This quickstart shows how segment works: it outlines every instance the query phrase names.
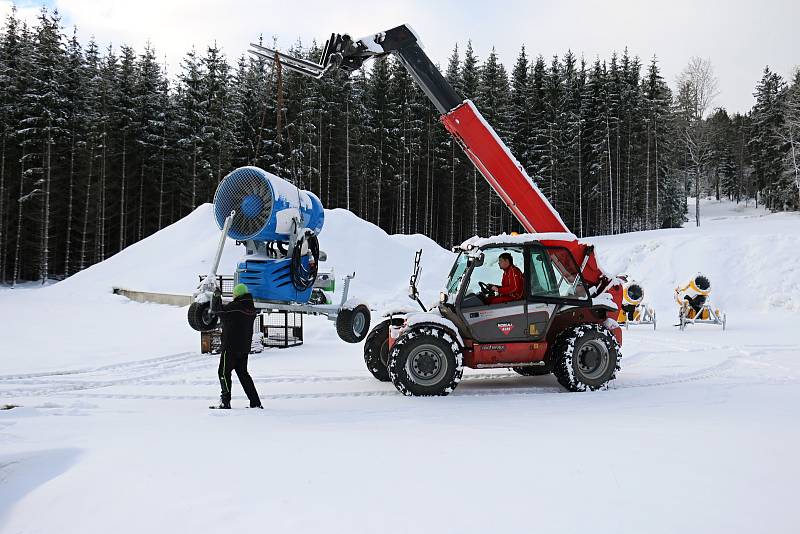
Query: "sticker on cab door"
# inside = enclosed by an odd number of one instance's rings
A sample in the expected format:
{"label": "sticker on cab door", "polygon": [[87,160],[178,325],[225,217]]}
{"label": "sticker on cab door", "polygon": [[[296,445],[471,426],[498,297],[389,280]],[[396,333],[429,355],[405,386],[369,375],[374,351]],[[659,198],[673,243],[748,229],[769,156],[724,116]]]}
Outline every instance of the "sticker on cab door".
{"label": "sticker on cab door", "polygon": [[501,322],[497,323],[497,325],[498,329],[505,335],[509,335],[509,334],[513,329],[513,324],[510,322]]}

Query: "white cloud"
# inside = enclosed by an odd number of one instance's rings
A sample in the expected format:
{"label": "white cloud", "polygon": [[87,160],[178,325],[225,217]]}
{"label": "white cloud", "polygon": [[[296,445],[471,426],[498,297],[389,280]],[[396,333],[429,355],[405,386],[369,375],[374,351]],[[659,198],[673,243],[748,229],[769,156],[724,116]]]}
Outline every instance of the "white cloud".
{"label": "white cloud", "polygon": [[[34,24],[41,9],[41,5],[32,5],[28,6],[17,6],[17,17],[23,20],[30,26]],[[0,18],[4,24],[7,16],[11,14],[14,3],[10,0],[0,0]]]}

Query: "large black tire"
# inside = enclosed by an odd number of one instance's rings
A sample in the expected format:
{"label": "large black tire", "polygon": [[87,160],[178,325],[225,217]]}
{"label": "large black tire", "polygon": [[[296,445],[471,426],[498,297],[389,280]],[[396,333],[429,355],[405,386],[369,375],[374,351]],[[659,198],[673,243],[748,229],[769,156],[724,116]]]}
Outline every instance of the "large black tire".
{"label": "large black tire", "polygon": [[342,309],[338,314],[336,320],[336,327],[337,333],[342,340],[349,343],[359,343],[366,337],[369,331],[371,316],[369,308],[361,304],[352,309]]}
{"label": "large black tire", "polygon": [[364,358],[366,366],[373,376],[380,381],[385,382],[391,381],[388,369],[389,343],[388,345],[390,323],[396,326],[402,325],[403,319],[386,319],[373,328],[367,337],[364,346]]}
{"label": "large black tire", "polygon": [[514,367],[511,369],[520,375],[525,376],[542,376],[550,374],[553,371],[547,366],[526,366],[524,367]]}
{"label": "large black tire", "polygon": [[194,330],[202,332],[213,330],[219,325],[219,317],[210,311],[210,303],[202,303],[193,302],[189,307],[187,315],[189,324]]}
{"label": "large black tire", "polygon": [[445,396],[452,392],[460,382],[463,372],[461,349],[455,339],[445,329],[430,325],[417,325],[401,336],[395,343],[389,355],[388,367],[391,380],[396,389],[407,396]]}
{"label": "large black tire", "polygon": [[621,350],[614,335],[604,326],[597,324],[582,324],[566,331],[560,335],[554,347],[553,359],[554,363],[553,372],[560,384],[569,391],[591,391],[607,387],[608,382],[616,378],[616,371],[620,369]]}

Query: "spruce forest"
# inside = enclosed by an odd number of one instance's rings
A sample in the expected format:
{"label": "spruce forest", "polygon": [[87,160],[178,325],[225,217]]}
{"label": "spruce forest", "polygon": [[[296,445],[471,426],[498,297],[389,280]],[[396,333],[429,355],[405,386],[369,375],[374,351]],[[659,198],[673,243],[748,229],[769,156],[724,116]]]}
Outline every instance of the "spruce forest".
{"label": "spruce forest", "polygon": [[[338,72],[317,81],[306,79],[244,55],[231,64],[216,45],[186,54],[178,72],[165,72],[154,48],[106,47],[95,42],[82,43],[63,28],[58,15],[43,8],[36,24],[28,26],[13,13],[4,22],[0,36],[0,283],[64,278],[110,256],[183,217],[211,199],[220,180],[237,166],[257,165],[317,194],[326,208],[344,208],[392,233],[424,233],[446,247],[472,236],[520,230],[516,221],[439,123],[437,113],[400,64],[387,58],[350,77]],[[756,105],[744,116],[712,107],[716,85],[708,61],[693,58],[673,89],[662,77],[656,57],[644,62],[626,50],[606,58],[586,59],[571,52],[546,59],[522,48],[510,69],[502,65],[494,51],[486,59],[477,58],[469,42],[456,46],[442,71],[463,97],[472,99],[576,235],[586,236],[681,226],[687,219],[687,197],[713,196],[758,203],[768,210],[797,210],[800,181],[800,72],[787,82],[767,67],[754,91]],[[316,60],[322,54],[319,45],[298,45],[287,52]]]}

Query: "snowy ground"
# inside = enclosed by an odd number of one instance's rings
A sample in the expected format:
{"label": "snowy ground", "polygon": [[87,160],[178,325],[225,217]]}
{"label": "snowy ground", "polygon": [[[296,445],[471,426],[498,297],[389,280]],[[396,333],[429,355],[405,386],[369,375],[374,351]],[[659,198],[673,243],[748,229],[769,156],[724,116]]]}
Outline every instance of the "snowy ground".
{"label": "snowy ground", "polygon": [[[470,371],[451,397],[428,399],[403,398],[391,385],[374,381],[363,366],[360,346],[342,344],[324,318],[307,321],[305,346],[251,356],[251,370],[267,410],[206,411],[217,395],[216,358],[198,354],[198,336],[185,325],[185,309],[133,303],[107,293],[110,285],[179,292],[200,269],[216,232],[202,211],[78,276],[47,288],[0,291],[0,317],[5,333],[0,368],[0,397],[21,407],[0,412],[0,532],[362,532],[798,532],[793,510],[800,469],[796,451],[800,438],[800,343],[795,330],[800,308],[800,271],[795,267],[800,235],[800,217],[706,202],[701,226],[595,239],[607,270],[627,272],[642,283],[661,320],[657,331],[643,325],[626,331],[621,373],[608,392],[564,394],[552,377],[523,378],[505,371]],[[353,289],[369,296],[375,307],[386,306],[405,286],[416,246],[426,246],[424,289],[432,300],[451,257],[422,236],[390,236],[338,209],[331,213],[321,239],[339,274],[358,269]],[[715,299],[728,313],[728,330],[695,324],[682,333],[673,328],[672,288],[700,269],[712,279]],[[333,255],[349,239],[363,245],[343,258]],[[233,406],[246,405],[239,388]],[[233,263],[233,246],[224,260]],[[184,242],[181,256],[173,248]]]}

